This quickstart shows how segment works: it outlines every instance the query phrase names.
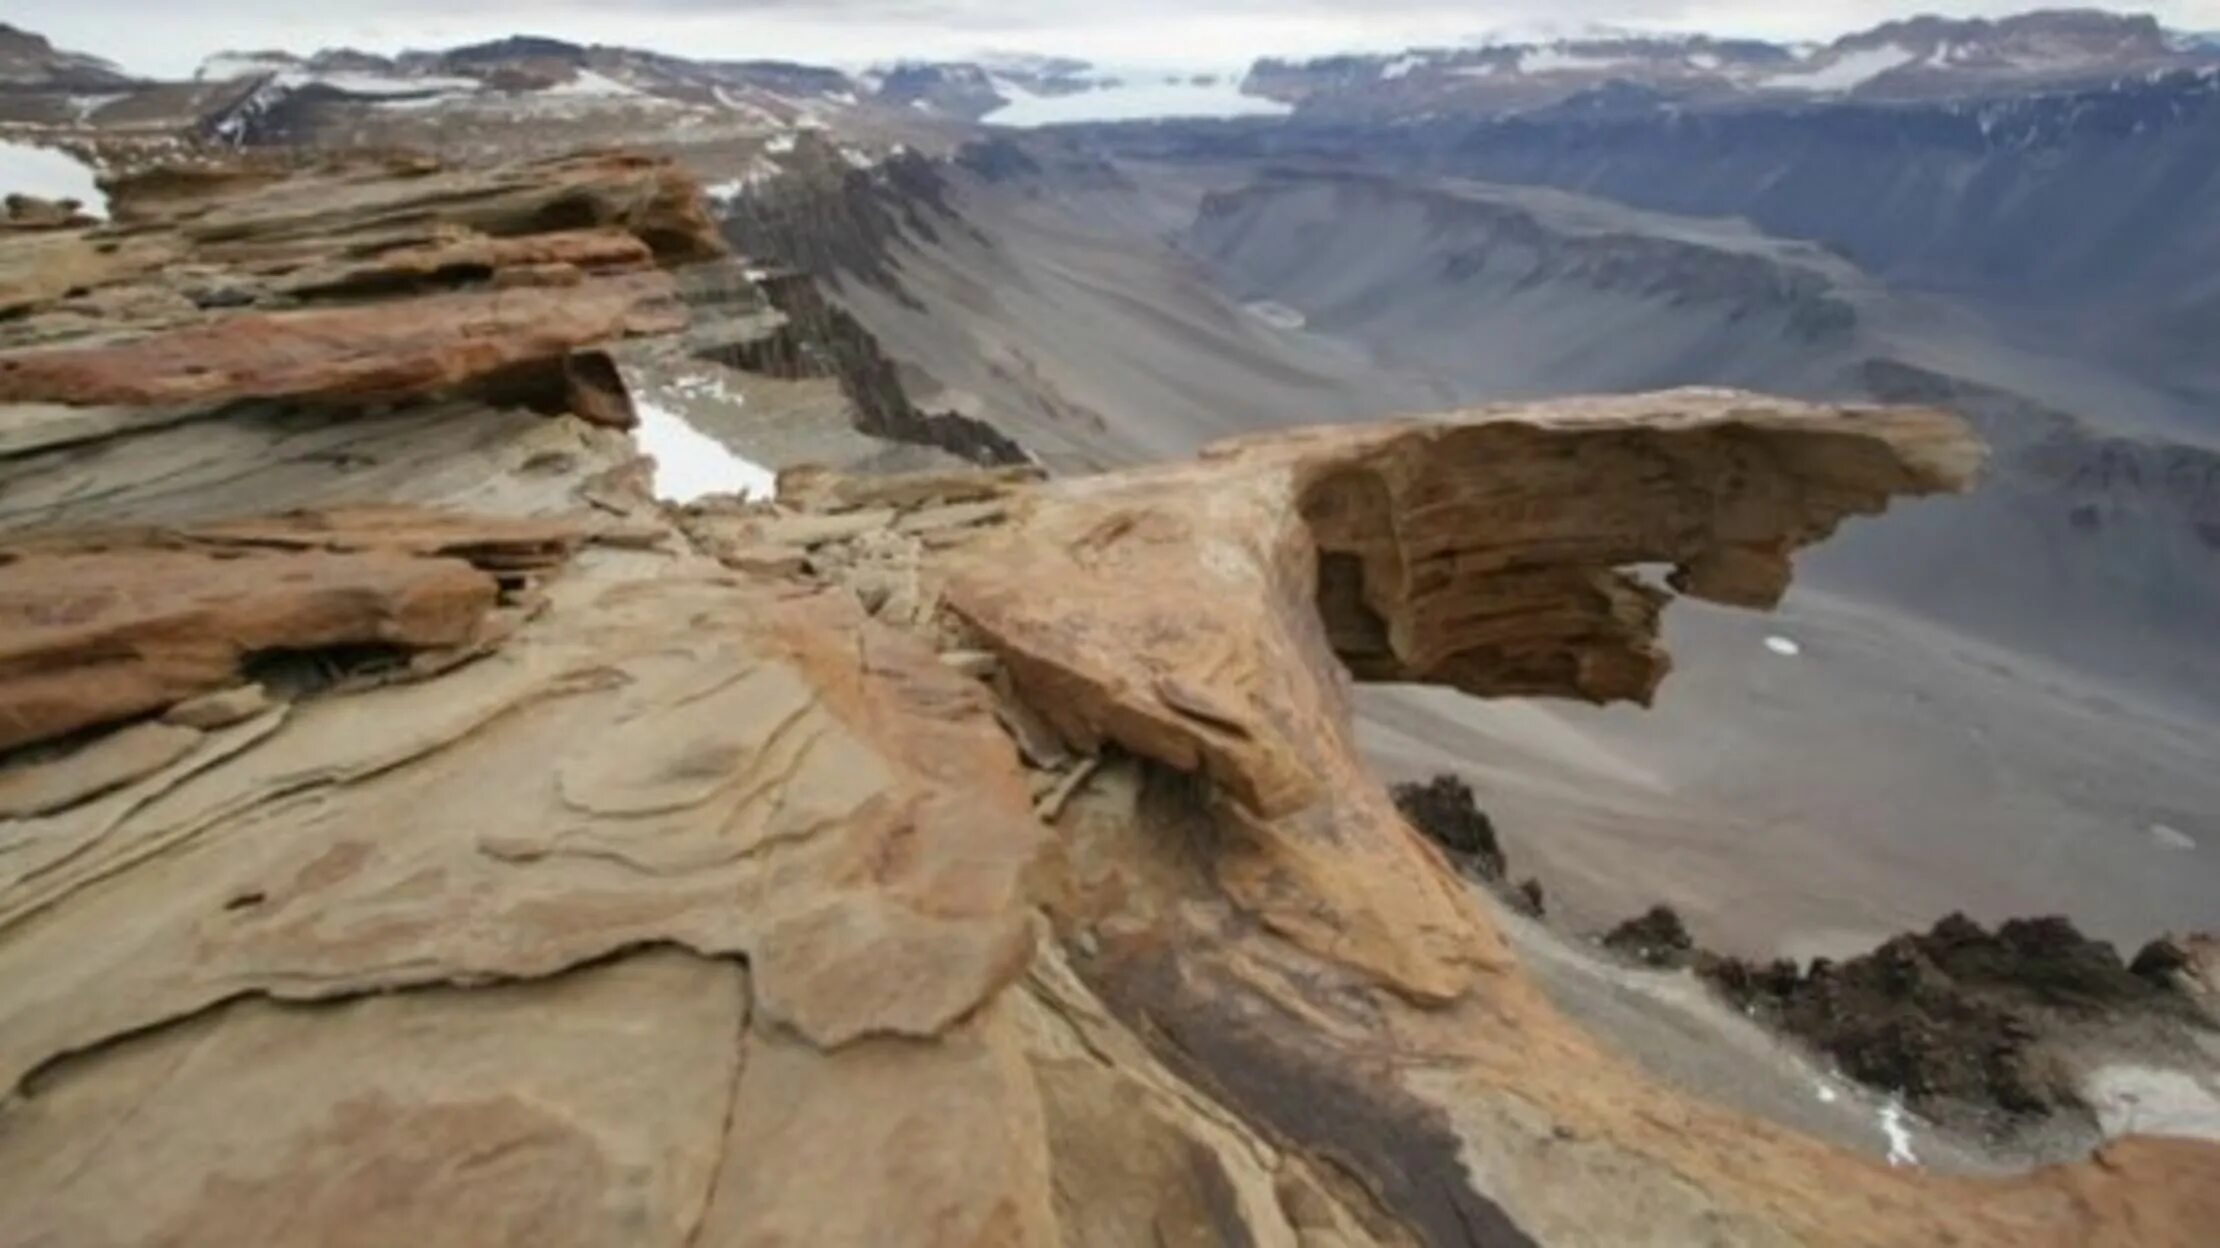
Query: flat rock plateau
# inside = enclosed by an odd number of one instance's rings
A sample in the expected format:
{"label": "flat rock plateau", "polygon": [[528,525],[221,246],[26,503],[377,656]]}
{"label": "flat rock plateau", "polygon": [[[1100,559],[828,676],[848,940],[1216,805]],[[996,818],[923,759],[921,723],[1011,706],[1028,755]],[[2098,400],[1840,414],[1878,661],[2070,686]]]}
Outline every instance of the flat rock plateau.
{"label": "flat rock plateau", "polygon": [[2220,1145],[2126,1133],[2067,1163],[1981,1176],[1902,1165],[1691,1094],[1592,1034],[1544,987],[1534,940],[1408,823],[1358,755],[1357,683],[1435,684],[1476,696],[1646,702],[1669,675],[1660,615],[1675,595],[1762,610],[1787,590],[1793,553],[1900,499],[1966,489],[1984,456],[1968,424],[1931,407],[1807,404],[1716,388],[1530,403],[1222,440],[1183,462],[1053,479],[962,427],[882,421],[858,432],[909,447],[911,472],[783,471],[776,498],[660,504],[628,429],[644,416],[625,375],[643,353],[766,351],[784,316],[676,165],[609,153],[494,166],[375,156],[116,178],[104,224],[64,217],[0,233],[0,1243],[11,1245],[1260,1245],[2199,1245],[2220,1228]]}

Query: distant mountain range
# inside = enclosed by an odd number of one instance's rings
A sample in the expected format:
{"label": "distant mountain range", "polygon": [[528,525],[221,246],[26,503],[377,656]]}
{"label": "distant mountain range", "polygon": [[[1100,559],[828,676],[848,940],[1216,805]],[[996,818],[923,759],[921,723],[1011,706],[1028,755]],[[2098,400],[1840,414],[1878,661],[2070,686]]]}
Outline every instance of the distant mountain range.
{"label": "distant mountain range", "polygon": [[1249,76],[1246,89],[1318,114],[1370,116],[1516,112],[1553,106],[1602,91],[1623,100],[1694,105],[1738,103],[1753,99],[1842,98],[1903,101],[1995,96],[2183,72],[2220,73],[2220,44],[2210,36],[2168,32],[2150,17],[2071,9],[2041,12],[1997,20],[1920,17],[1890,22],[1814,48],[1706,37],[1609,37],[1328,58],[1299,62],[1263,60]]}
{"label": "distant mountain range", "polygon": [[1384,119],[1516,114],[1546,109],[1738,106],[1747,102],[1845,99],[1881,102],[2004,97],[2185,73],[2220,76],[2220,35],[2170,32],[2149,16],[2051,10],[1998,20],[1919,17],[1883,24],[1816,47],[1729,38],[1619,34],[1287,61],[1267,59],[1219,74],[1132,74],[1071,57],[1004,53],[957,61],[907,61],[858,72],[772,60],[704,60],[527,34],[449,49],[384,55],[349,49],[232,51],[209,57],[190,84],[146,84],[98,57],[59,50],[37,35],[0,25],[0,121],[58,124],[165,120],[232,143],[298,136],[303,108],[353,100],[358,107],[431,108],[445,102],[509,107],[544,96],[575,112],[589,99],[652,101],[760,118],[766,126],[789,127],[858,113],[901,125],[1006,121],[1017,124],[1295,111],[1309,116]]}

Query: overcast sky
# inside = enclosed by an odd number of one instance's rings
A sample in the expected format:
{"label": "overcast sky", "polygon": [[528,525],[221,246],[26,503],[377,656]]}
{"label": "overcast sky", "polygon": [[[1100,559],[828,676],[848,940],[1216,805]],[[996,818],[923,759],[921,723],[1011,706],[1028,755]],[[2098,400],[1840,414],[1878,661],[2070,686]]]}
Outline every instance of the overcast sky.
{"label": "overcast sky", "polygon": [[[410,47],[441,47],[522,32],[643,47],[702,57],[776,57],[850,66],[897,57],[952,57],[988,49],[1060,52],[1114,65],[1235,66],[1256,57],[1469,42],[1494,33],[1577,32],[1585,24],[1818,40],[1915,12],[1994,16],[2040,6],[2036,3],[1898,3],[1880,0],[1514,0],[1503,3],[1437,0],[0,0],[0,20],[47,35],[62,47],[104,55],[144,75],[183,76],[214,50],[275,47],[302,52],[341,44],[385,53]],[[2095,6],[2155,13],[2171,27],[2220,30],[2220,0],[2173,0],[2159,3]]]}

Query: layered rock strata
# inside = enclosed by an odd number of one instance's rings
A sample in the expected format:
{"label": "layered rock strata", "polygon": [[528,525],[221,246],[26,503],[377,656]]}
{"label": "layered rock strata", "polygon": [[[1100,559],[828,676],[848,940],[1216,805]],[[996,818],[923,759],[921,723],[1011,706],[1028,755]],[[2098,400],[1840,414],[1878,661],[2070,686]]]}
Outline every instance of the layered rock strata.
{"label": "layered rock strata", "polygon": [[[1757,606],[1781,594],[1794,550],[1894,497],[1964,487],[1980,455],[1961,423],[1929,409],[1816,408],[1714,391],[1524,406],[1227,443],[1189,464],[1053,483],[1023,468],[874,480],[789,471],[778,504],[656,507],[620,435],[579,415],[534,416],[432,382],[372,409],[298,408],[243,382],[145,409],[50,369],[0,408],[0,525],[14,545],[0,576],[74,559],[186,560],[191,572],[125,575],[97,608],[0,612],[0,653],[35,655],[21,675],[105,692],[111,664],[47,643],[73,612],[127,673],[191,671],[0,756],[0,1240],[29,1244],[272,1243],[890,1245],[2193,1244],[2220,1221],[2220,1148],[2188,1140],[2123,1139],[2089,1162],[1991,1181],[1896,1169],[1664,1088],[1551,1008],[1450,864],[1405,824],[1353,751],[1350,677],[1444,682],[1480,694],[1644,699],[1663,675],[1656,564],[1683,593]],[[328,585],[347,629],[271,635],[280,648],[477,644],[395,679],[237,683],[250,619],[310,617]],[[343,267],[344,236],[319,242],[306,181],[248,191],[296,201],[301,266]],[[417,199],[415,230],[468,222],[469,196],[451,210]],[[244,312],[171,309],[170,334]],[[56,329],[60,292],[11,325]],[[268,225],[234,240],[261,249],[293,228]]]}

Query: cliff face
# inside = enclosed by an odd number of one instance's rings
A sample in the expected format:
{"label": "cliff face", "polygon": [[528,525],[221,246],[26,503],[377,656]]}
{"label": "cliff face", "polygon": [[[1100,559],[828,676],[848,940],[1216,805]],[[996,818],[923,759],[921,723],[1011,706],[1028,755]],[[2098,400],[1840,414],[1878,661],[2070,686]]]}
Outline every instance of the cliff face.
{"label": "cliff face", "polygon": [[1269,127],[1189,122],[1102,135],[1106,143],[1131,156],[1199,161],[1286,160],[1372,170],[1407,178],[1450,176],[1569,190],[1671,214],[1744,218],[1772,236],[1823,243],[1890,283],[1975,301],[2006,320],[2038,312],[2070,328],[2066,342],[2080,354],[2166,375],[2207,394],[2216,383],[2208,359],[2216,306],[2204,276],[2220,264],[2220,187],[2211,173],[2220,143],[2220,77],[2203,70],[2130,76],[2097,84],[1939,100],[1773,99],[1701,106],[1605,90],[1512,116],[1411,108],[1389,119],[1320,117]]}
{"label": "cliff face", "polygon": [[[683,299],[655,300],[656,320],[594,319],[609,291],[682,286],[704,239],[692,198],[656,164],[616,158],[473,173],[389,170],[261,185],[247,213],[196,197],[159,227],[5,241],[121,268],[59,288],[4,325],[0,597],[0,1201],[24,1242],[704,1244],[2191,1244],[2220,1217],[2220,1151],[2199,1142],[2126,1139],[2088,1163],[1986,1182],[1898,1170],[1679,1095],[1604,1050],[1550,1007],[1473,894],[1401,817],[1353,753],[1349,678],[1433,681],[1481,694],[1644,699],[1667,670],[1655,627],[1669,595],[1629,569],[1668,564],[1682,593],[1758,607],[1782,593],[1793,551],[1895,497],[1964,487],[1981,455],[1962,423],[1926,408],[1811,407],[1718,390],[1499,408],[1222,443],[1189,464],[1048,483],[1015,469],[872,479],[789,471],[778,505],[658,507],[623,436],[624,393],[593,360],[709,314]],[[568,247],[579,229],[626,258],[607,276],[573,260],[509,267],[501,247]],[[257,274],[245,308],[160,297],[187,273]],[[545,416],[480,383],[523,366],[572,386]],[[408,351],[461,298],[492,310],[443,354]],[[339,309],[265,284],[299,272],[353,273]],[[420,283],[431,238],[494,269]],[[388,330],[408,367],[366,374],[354,361]],[[616,209],[486,213],[487,199]]]}
{"label": "cliff face", "polygon": [[724,233],[742,254],[782,266],[783,272],[764,280],[765,290],[788,324],[775,341],[742,349],[731,362],[784,377],[834,377],[855,408],[857,429],[872,436],[935,447],[983,465],[1025,463],[1027,451],[992,425],[954,412],[926,412],[912,400],[878,341],[835,297],[845,282],[864,283],[921,312],[924,308],[904,286],[897,244],[907,236],[934,241],[942,230],[964,228],[948,209],[940,173],[932,163],[914,154],[898,155],[879,165],[860,170],[829,141],[807,134],[795,146],[788,171],[724,204]]}

